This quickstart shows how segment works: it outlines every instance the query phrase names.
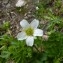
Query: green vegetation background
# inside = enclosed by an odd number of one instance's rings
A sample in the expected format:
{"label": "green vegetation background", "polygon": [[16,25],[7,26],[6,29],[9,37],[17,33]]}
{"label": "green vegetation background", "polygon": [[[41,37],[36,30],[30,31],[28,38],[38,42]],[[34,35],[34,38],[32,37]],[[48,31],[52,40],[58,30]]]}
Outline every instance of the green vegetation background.
{"label": "green vegetation background", "polygon": [[[10,26],[10,23],[9,22],[5,22],[0,28],[0,32],[1,30],[0,35],[0,63],[11,63],[9,62],[18,63],[63,63],[63,0],[41,0],[38,5],[37,3],[36,6],[38,6],[39,9],[34,12],[35,17],[40,20],[42,20],[47,23],[44,25],[42,24],[41,23],[39,27],[43,29],[45,33],[46,32],[47,32],[46,34],[48,37],[48,39],[46,40],[42,38],[39,38],[35,39],[35,43],[33,47],[30,47],[26,46],[26,45],[25,41],[19,41],[11,35],[9,34],[8,34]],[[16,10],[20,11],[18,10],[22,8],[20,8]],[[3,32],[4,31],[6,32]]]}

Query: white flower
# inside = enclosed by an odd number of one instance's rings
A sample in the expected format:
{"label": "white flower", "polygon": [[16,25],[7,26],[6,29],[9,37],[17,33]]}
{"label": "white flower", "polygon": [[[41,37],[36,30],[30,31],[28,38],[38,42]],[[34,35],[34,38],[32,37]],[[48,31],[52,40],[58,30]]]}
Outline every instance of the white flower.
{"label": "white flower", "polygon": [[39,10],[39,7],[36,7],[36,10]]}
{"label": "white flower", "polygon": [[39,21],[36,19],[35,19],[29,24],[24,18],[20,23],[20,24],[22,28],[22,32],[18,33],[17,38],[18,40],[22,40],[26,39],[26,42],[27,46],[33,46],[34,42],[34,38],[37,36],[43,36],[43,30],[37,28],[39,24]]}
{"label": "white flower", "polygon": [[18,0],[16,4],[16,7],[21,7],[25,5],[27,3],[23,0]]}

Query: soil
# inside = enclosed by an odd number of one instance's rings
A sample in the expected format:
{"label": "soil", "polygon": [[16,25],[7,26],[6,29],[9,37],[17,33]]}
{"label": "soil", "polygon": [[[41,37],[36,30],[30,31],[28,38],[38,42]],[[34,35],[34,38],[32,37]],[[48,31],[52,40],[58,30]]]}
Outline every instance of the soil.
{"label": "soil", "polygon": [[24,12],[18,12],[16,6],[15,5],[17,1],[18,0],[0,0],[0,26],[7,21],[11,22],[10,23],[10,27],[11,35],[16,36],[18,33],[19,32],[21,31],[20,27],[21,28],[19,23],[21,23],[19,22],[23,19],[29,20],[27,21],[31,21],[36,17],[32,14],[35,12],[35,4],[38,3],[39,0],[34,0],[30,1],[32,0],[27,0],[27,4],[21,8],[25,10],[21,10]]}

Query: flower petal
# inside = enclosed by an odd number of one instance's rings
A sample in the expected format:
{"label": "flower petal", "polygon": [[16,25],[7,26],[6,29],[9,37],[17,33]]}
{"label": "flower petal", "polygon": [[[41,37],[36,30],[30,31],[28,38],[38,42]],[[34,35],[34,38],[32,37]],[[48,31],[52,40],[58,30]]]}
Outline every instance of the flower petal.
{"label": "flower petal", "polygon": [[27,3],[23,0],[18,0],[16,4],[16,7],[21,7],[25,5]]}
{"label": "flower petal", "polygon": [[34,32],[34,34],[32,35],[37,36],[43,36],[43,30],[39,29],[35,29]]}
{"label": "flower petal", "polygon": [[34,41],[34,37],[30,36],[26,39],[26,42],[27,46],[33,46]]}
{"label": "flower petal", "polygon": [[28,24],[27,20],[23,19],[20,23],[20,24],[22,27],[23,28],[27,28],[29,26],[29,22]]}
{"label": "flower petal", "polygon": [[31,24],[31,27],[36,28],[37,28],[39,24],[39,20],[35,19],[31,22],[30,26]]}
{"label": "flower petal", "polygon": [[20,32],[19,34],[18,32],[17,39],[19,40],[23,40],[27,38],[26,34],[24,32]]}

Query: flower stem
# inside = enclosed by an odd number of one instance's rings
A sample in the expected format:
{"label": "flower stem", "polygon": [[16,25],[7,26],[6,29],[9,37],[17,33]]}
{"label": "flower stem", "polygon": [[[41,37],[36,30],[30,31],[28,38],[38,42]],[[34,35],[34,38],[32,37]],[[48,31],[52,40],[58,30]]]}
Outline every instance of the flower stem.
{"label": "flower stem", "polygon": [[35,45],[32,46],[38,51],[39,54],[40,52],[37,46]]}

